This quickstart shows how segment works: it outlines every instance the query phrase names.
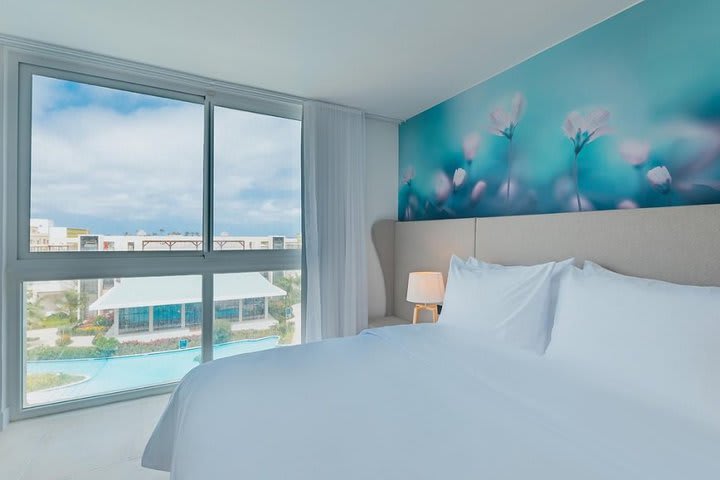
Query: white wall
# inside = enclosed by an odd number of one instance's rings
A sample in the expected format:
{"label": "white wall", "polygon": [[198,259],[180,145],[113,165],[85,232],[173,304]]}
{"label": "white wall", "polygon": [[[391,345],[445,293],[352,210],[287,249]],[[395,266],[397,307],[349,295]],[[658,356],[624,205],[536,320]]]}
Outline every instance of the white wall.
{"label": "white wall", "polygon": [[391,122],[370,118],[366,122],[366,150],[367,154],[366,185],[366,225],[368,268],[368,314],[371,319],[385,316],[385,307],[386,297],[383,278],[377,254],[372,243],[371,234],[371,228],[374,222],[381,219],[397,219],[398,165],[398,124]]}

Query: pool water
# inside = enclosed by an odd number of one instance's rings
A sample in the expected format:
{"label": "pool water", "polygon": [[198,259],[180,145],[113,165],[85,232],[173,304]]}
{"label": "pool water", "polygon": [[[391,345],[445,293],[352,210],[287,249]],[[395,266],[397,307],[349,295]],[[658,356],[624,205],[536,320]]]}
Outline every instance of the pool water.
{"label": "pool water", "polygon": [[[107,358],[42,361],[27,361],[27,374],[42,373],[63,373],[86,377],[85,381],[61,387],[28,393],[26,399],[27,405],[35,405],[97,395],[178,381],[189,371],[198,364],[197,358],[202,354],[199,346],[185,349],[163,352]],[[222,358],[234,355],[255,352],[275,348],[278,344],[279,337],[272,336],[259,339],[235,341],[214,346],[214,359]]]}

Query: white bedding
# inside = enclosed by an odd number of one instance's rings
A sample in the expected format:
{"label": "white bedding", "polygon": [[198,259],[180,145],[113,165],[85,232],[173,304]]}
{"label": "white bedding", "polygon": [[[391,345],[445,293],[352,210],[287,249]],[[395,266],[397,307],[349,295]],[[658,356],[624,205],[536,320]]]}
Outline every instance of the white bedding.
{"label": "white bedding", "polygon": [[370,329],[359,336],[220,359],[192,370],[178,387],[147,446],[142,462],[144,466],[171,471],[174,480],[223,479],[367,480],[372,479],[524,479],[582,480],[603,479],[720,479],[720,431],[673,412],[612,393],[612,389],[597,385],[548,359],[530,353],[482,344],[468,330],[441,324]]}

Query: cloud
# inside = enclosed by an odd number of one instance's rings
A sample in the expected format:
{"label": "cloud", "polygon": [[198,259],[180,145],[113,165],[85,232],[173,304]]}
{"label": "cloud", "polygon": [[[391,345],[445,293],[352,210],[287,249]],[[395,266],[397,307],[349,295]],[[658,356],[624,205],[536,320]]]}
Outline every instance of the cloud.
{"label": "cloud", "polygon": [[[32,185],[31,211],[33,217],[48,217],[101,233],[120,233],[145,228],[163,228],[167,231],[201,230],[202,216],[203,106],[124,92],[116,95],[110,90],[47,79],[39,82],[36,77],[33,94]],[[215,122],[215,231],[227,230],[232,234],[293,234],[300,231],[300,122],[268,116],[217,108]]]}

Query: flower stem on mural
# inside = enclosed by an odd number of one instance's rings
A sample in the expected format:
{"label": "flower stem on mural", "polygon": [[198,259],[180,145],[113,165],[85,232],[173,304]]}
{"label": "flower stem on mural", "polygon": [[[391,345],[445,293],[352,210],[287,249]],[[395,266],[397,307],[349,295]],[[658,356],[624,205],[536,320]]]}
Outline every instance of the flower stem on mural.
{"label": "flower stem on mural", "polygon": [[578,164],[578,160],[579,152],[574,153],[573,170],[573,177],[575,189],[575,193],[577,205],[577,210],[582,212],[582,206],[580,196],[579,185]]}
{"label": "flower stem on mural", "polygon": [[609,111],[602,109],[597,109],[592,111],[586,116],[581,115],[579,112],[575,111],[569,113],[566,118],[562,128],[568,139],[572,142],[574,151],[573,170],[573,177],[574,181],[577,206],[578,211],[582,211],[582,203],[579,190],[579,176],[578,172],[579,168],[579,155],[583,148],[597,139],[608,134],[610,130],[607,124],[609,120],[610,115]]}
{"label": "flower stem on mural", "polygon": [[508,174],[507,174],[506,197],[506,202],[509,209],[510,201],[510,188],[512,176],[512,153],[513,148],[512,137],[508,139],[507,164],[507,170]]}

